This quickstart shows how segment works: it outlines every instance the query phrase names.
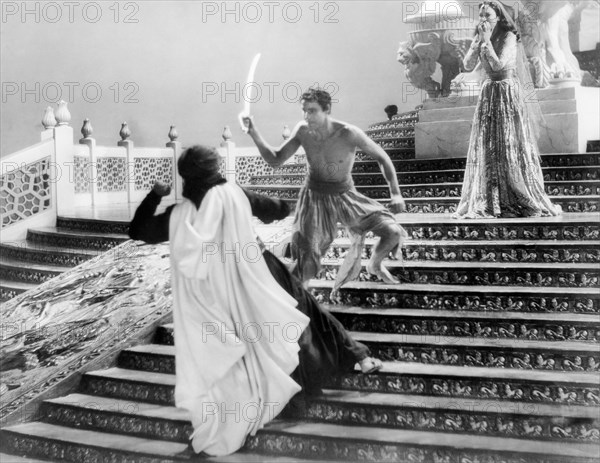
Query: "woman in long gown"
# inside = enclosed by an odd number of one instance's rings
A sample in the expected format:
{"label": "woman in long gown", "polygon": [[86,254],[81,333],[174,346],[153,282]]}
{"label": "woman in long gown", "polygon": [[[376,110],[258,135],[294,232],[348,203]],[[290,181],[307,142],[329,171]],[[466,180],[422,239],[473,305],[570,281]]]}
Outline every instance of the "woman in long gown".
{"label": "woman in long gown", "polygon": [[487,76],[482,85],[473,121],[461,199],[454,216],[459,218],[521,217],[554,216],[561,214],[561,206],[553,205],[545,192],[537,139],[541,117],[523,48],[514,20],[501,3],[496,1],[484,1],[480,7],[480,21],[472,44],[463,61],[465,70],[472,71],[479,61]]}
{"label": "woman in long gown", "polygon": [[[192,444],[195,451],[213,455],[232,453],[243,445],[245,438],[278,414],[294,394],[301,392],[310,395],[319,394],[324,381],[332,375],[352,370],[357,361],[365,373],[380,369],[381,361],[370,357],[368,348],[352,339],[337,320],[322,308],[273,254],[258,248],[248,219],[250,211],[266,223],[289,216],[287,203],[258,195],[226,182],[218,172],[220,158],[214,150],[204,147],[193,147],[185,151],[178,163],[179,174],[184,178],[183,196],[188,199],[178,206],[170,206],[163,214],[154,215],[163,195],[169,194],[169,187],[157,183],[137,209],[128,231],[131,238],[157,244],[170,239],[173,280],[176,359],[176,405],[189,410],[194,428]],[[296,333],[301,336],[284,345],[275,339],[266,344],[250,342],[244,349],[244,336],[256,339],[255,332],[243,328],[255,326],[264,322],[262,341],[270,331],[269,323],[294,328],[285,337]],[[209,275],[205,264],[212,256],[233,264],[229,270],[213,266]],[[241,326],[241,340],[232,335]],[[267,312],[265,307],[277,307],[276,313]],[[296,314],[290,314],[290,302],[295,307]]]}

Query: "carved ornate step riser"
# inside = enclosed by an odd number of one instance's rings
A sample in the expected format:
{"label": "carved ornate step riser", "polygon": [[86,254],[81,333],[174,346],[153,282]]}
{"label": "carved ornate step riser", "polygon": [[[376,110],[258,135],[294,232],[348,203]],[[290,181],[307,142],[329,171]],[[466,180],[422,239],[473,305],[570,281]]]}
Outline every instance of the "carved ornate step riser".
{"label": "carved ornate step riser", "polygon": [[[425,286],[422,290],[407,289],[400,286],[395,290],[377,290],[377,288],[362,289],[341,289],[341,303],[352,306],[367,307],[413,308],[424,309],[470,311],[517,312],[546,313],[584,313],[591,314],[600,312],[600,297],[597,290],[582,288],[581,295],[566,295],[549,288],[547,293],[542,295],[534,292],[529,294],[498,292],[492,286],[483,293],[479,291],[469,292],[470,288],[466,287],[458,293],[440,290],[431,290]],[[312,292],[319,301],[324,302],[329,301],[330,289],[313,287]]]}
{"label": "carved ornate step riser", "polygon": [[[416,240],[475,240],[500,241],[507,240],[560,240],[577,241],[596,240],[600,239],[600,224],[592,218],[586,223],[570,223],[566,222],[547,224],[529,224],[525,223],[492,224],[484,222],[477,224],[470,223],[466,225],[457,220],[451,224],[444,223],[440,224],[402,224],[412,238]],[[345,237],[346,233],[341,229],[341,235]]]}
{"label": "carved ornate step riser", "polygon": [[135,411],[136,403],[128,404],[128,410],[118,410],[119,405],[115,404],[114,412],[87,408],[91,406],[87,403],[85,409],[75,402],[69,406],[50,403],[45,402],[40,409],[40,414],[43,422],[81,429],[86,429],[104,432],[123,434],[145,438],[187,443],[193,430],[190,421],[179,421],[130,414]]}
{"label": "carved ornate step riser", "polygon": [[26,291],[25,289],[15,288],[10,288],[0,287],[0,302],[5,302],[13,298]]}
{"label": "carved ornate step riser", "polygon": [[[383,373],[375,375],[367,375],[352,373],[333,378],[327,386],[332,388],[370,392],[397,393],[449,397],[458,397],[476,400],[513,401],[573,405],[600,405],[600,386],[592,379],[585,384],[561,383],[559,379],[550,384],[541,381],[516,379],[490,379],[481,377],[458,378],[442,375],[436,376],[405,373],[398,375]],[[115,380],[111,382],[102,380],[100,385],[92,385],[91,390],[117,398],[123,395],[128,399],[151,401],[165,405],[173,405],[168,386],[160,386],[161,391],[153,393],[147,392],[149,387]],[[124,368],[139,369],[161,373],[174,374],[175,369],[174,359],[169,366],[163,359],[151,356],[139,361],[131,357],[119,365]]]}
{"label": "carved ornate step riser", "polygon": [[[579,263],[600,263],[600,250],[595,243],[587,245],[583,242],[575,246],[571,245],[555,245],[543,243],[537,243],[527,246],[511,245],[509,240],[502,244],[496,241],[484,242],[479,244],[449,245],[448,240],[442,240],[426,245],[408,242],[402,250],[404,261],[433,261],[456,262],[484,262],[513,263],[519,262],[528,263],[536,262],[541,263],[560,263],[564,264]],[[348,250],[349,244],[338,245],[334,243],[325,254],[324,258],[344,258]],[[368,242],[363,249],[362,258],[367,260],[371,257],[374,246]]]}
{"label": "carved ornate step riser", "polygon": [[[423,200],[413,199],[406,199],[407,213],[454,213],[458,204],[459,198],[450,198],[442,202],[436,198],[423,198]],[[600,209],[600,204],[597,199],[593,199],[577,200],[568,199],[564,198],[552,198],[552,204],[561,206],[563,212],[574,213],[587,213],[598,212]],[[374,199],[383,199],[388,197],[379,198],[371,196]]]}
{"label": "carved ornate step riser", "polygon": [[[404,198],[409,199],[421,198],[434,200],[440,198],[460,198],[462,191],[462,185],[446,185],[443,184],[434,186],[401,186],[400,189]],[[545,183],[545,192],[549,195],[551,199],[555,200],[557,196],[596,196],[600,194],[600,187],[598,181],[581,181],[562,184],[551,182]],[[384,199],[389,198],[389,190],[387,186],[382,184],[381,186],[357,186],[358,191],[373,199]],[[566,200],[557,199],[558,203],[565,203]]]}
{"label": "carved ornate step riser", "polygon": [[[380,142],[378,143],[388,154],[391,160],[401,160],[403,161],[415,159],[415,149],[414,140],[402,140],[397,143],[391,142]],[[363,153],[357,153],[356,158],[357,161],[371,160],[371,157]]]}
{"label": "carved ornate step riser", "polygon": [[[453,198],[414,198],[406,200],[407,213],[434,213],[445,214],[454,213],[459,201],[459,197]],[[563,212],[576,213],[585,213],[598,212],[600,209],[598,200],[592,196],[589,200],[575,200],[563,198],[553,198],[553,204],[561,206]],[[261,194],[275,198],[284,200],[289,203],[291,208],[295,208],[299,190],[299,188],[292,190],[289,189],[281,190],[270,188],[249,187],[249,189]],[[389,200],[389,192],[384,193],[364,191],[363,192],[373,199],[385,200]]]}
{"label": "carved ornate step riser", "polygon": [[119,222],[97,221],[86,219],[72,218],[58,217],[56,226],[60,228],[65,228],[87,232],[127,235],[129,228],[129,222]]}
{"label": "carved ornate step riser", "polygon": [[496,319],[488,320],[483,320],[479,318],[468,318],[442,319],[434,317],[421,317],[417,318],[409,316],[362,315],[334,312],[335,317],[342,323],[347,330],[353,331],[411,335],[419,335],[439,339],[441,343],[451,344],[466,338],[511,339],[517,344],[521,341],[534,340],[559,342],[564,341],[572,342],[583,341],[591,342],[600,341],[600,320],[589,324],[575,321],[560,322],[514,319],[510,319],[507,313]]}
{"label": "carved ornate step riser", "polygon": [[55,246],[59,246],[71,248],[79,248],[96,250],[101,251],[106,251],[126,241],[126,238],[120,239],[108,237],[90,237],[71,235],[50,234],[40,233],[30,230],[29,229],[27,236],[27,240],[35,243]]}
{"label": "carved ornate step riser", "polygon": [[[478,367],[513,368],[525,370],[560,371],[582,371],[595,372],[600,370],[600,353],[597,346],[589,343],[581,345],[581,351],[562,351],[558,343],[555,349],[533,349],[525,340],[515,339],[510,348],[496,347],[493,343],[477,346],[456,346],[457,341],[465,341],[464,337],[421,334],[420,344],[404,342],[390,344],[385,342],[365,341],[375,356],[384,360],[404,362],[414,362],[444,365],[462,365]],[[159,358],[153,361],[151,355],[144,359],[135,359],[138,354],[130,359],[127,364],[123,364],[123,368],[167,368],[169,363]],[[173,345],[173,331],[162,327],[158,329],[156,341],[168,345]],[[168,371],[151,370],[166,373],[173,373],[175,369]],[[470,338],[474,341],[481,339]]]}
{"label": "carved ornate step riser", "polygon": [[442,336],[423,336],[421,344],[374,342],[364,341],[370,349],[374,356],[386,361],[417,362],[432,365],[443,365],[483,367],[492,368],[509,368],[525,370],[554,371],[577,371],[598,372],[600,364],[600,354],[597,347],[582,347],[581,351],[567,352],[558,350],[542,349],[535,350],[523,343],[515,342],[511,348],[496,347],[491,345],[465,347],[461,346],[457,347],[445,342]]}
{"label": "carved ornate step riser", "polygon": [[473,400],[473,406],[480,407],[482,403],[496,402],[504,404],[510,408],[511,401],[524,402],[530,402],[534,404],[552,404],[600,406],[600,385],[592,378],[585,384],[553,382],[552,383],[537,381],[533,379],[526,380],[520,379],[492,379],[481,377],[453,377],[441,375],[423,375],[408,373],[404,373],[397,375],[383,372],[372,375],[367,375],[355,373],[347,374],[335,378],[326,386],[330,388],[366,392],[433,396],[443,398],[453,397]]}
{"label": "carved ornate step riser", "polygon": [[[480,401],[512,401],[572,405],[600,405],[600,385],[592,378],[586,384],[562,383],[558,380],[550,384],[543,381],[515,379],[491,379],[482,377],[458,378],[441,375],[437,376],[406,373],[399,375],[383,373],[368,375],[354,373],[333,378],[327,387],[366,392],[401,393],[415,395],[468,398]],[[170,368],[164,360],[149,356],[139,361],[131,356],[127,361],[120,364],[121,367],[170,374],[174,374],[175,365],[173,360]],[[137,387],[128,384],[120,386],[116,380],[113,385],[113,392],[123,388],[128,398],[145,397],[144,388],[138,387],[142,392],[130,392]],[[166,405],[172,405],[168,400],[163,399]],[[170,334],[165,330],[165,338]]]}
{"label": "carved ornate step riser", "polygon": [[19,282],[23,282],[35,284],[40,284],[58,275],[63,272],[48,270],[37,270],[26,268],[27,263],[24,263],[23,268],[19,268],[11,266],[0,265],[0,278],[11,281]]}
{"label": "carved ornate step riser", "polygon": [[[405,373],[398,375],[383,373],[368,375],[354,373],[340,376],[331,380],[327,387],[339,389],[354,390],[366,392],[399,393],[425,395],[444,397],[457,397],[477,400],[510,401],[572,405],[600,405],[600,385],[592,378],[589,383],[584,384],[562,383],[558,380],[550,384],[536,380],[504,379],[491,380],[486,378],[456,378],[442,375],[436,376]],[[121,357],[119,367],[168,374],[175,374],[174,357],[169,363],[164,357],[138,354]],[[173,343],[172,331],[163,329],[162,337],[165,343]],[[133,386],[121,386],[128,391]]]}
{"label": "carved ornate step riser", "polygon": [[389,406],[332,402],[320,399],[311,401],[306,409],[297,417],[340,425],[377,426],[399,429],[406,429],[430,432],[452,433],[499,437],[557,441],[594,443],[599,441],[599,421],[588,418],[566,418],[559,416],[528,416],[517,412],[535,414],[536,404],[525,404],[520,411],[517,404],[490,400],[476,404],[470,403],[464,406],[456,404],[445,410],[416,408],[414,401],[398,406]]}
{"label": "carved ornate step riser", "polygon": [[[284,434],[276,431],[260,430],[255,437],[250,437],[246,444],[246,448],[251,451],[276,455],[284,455],[292,457],[344,461],[353,461],[386,463],[409,462],[424,462],[467,463],[474,462],[497,463],[565,463],[563,456],[554,458],[547,455],[521,454],[514,452],[492,452],[476,451],[429,446],[421,446],[406,444],[400,444],[391,442],[384,444],[370,442],[366,439],[362,441],[338,438],[334,439],[326,437],[306,436],[291,434]],[[597,463],[596,459],[582,458],[570,458],[568,463]]]}
{"label": "carved ornate step riser", "polygon": [[[396,160],[391,156],[394,161],[394,165],[397,172],[401,175],[406,172],[415,172],[445,170],[458,170],[464,172],[466,164],[466,157],[462,158],[432,159],[418,159]],[[594,152],[595,153],[577,154],[570,154],[561,156],[553,155],[542,155],[541,160],[541,168],[579,167],[592,167],[600,165],[600,153]],[[381,172],[377,162],[366,156],[362,155],[357,155],[357,162],[354,167],[354,172],[361,173],[371,172],[376,173]],[[275,174],[306,173],[305,164],[291,164],[289,165],[280,167],[275,170]]]}
{"label": "carved ornate step riser", "polygon": [[[18,248],[5,246],[0,245],[0,251],[4,257],[22,261],[28,263],[33,263],[54,265],[67,266],[76,266],[94,257],[94,255],[85,254],[74,252],[48,252],[41,249],[38,250],[27,247]],[[102,253],[99,250],[98,254]]]}
{"label": "carved ornate step riser", "polygon": [[161,405],[174,406],[174,386],[146,383],[140,383],[121,380],[117,379],[96,377],[92,375],[83,375],[78,391],[83,394],[94,395],[119,399],[146,402]]}
{"label": "carved ornate step riser", "polygon": [[[397,174],[398,181],[401,186],[406,186],[412,184],[427,184],[462,183],[464,178],[464,170],[452,170],[454,171],[401,173]],[[597,166],[595,167],[562,168],[548,167],[543,169],[544,182],[560,182],[571,181],[576,188],[579,181],[592,181],[600,179]],[[251,177],[250,185],[269,185],[282,184],[292,185],[304,183],[307,172],[306,167],[292,166],[288,168],[281,168],[273,175],[255,176]],[[357,186],[386,185],[385,179],[382,175],[378,164],[371,165],[363,163],[354,166],[353,174],[367,174],[354,176],[354,181]],[[294,177],[300,174],[300,178]]]}
{"label": "carved ornate step riser", "polygon": [[[404,267],[388,267],[389,272],[401,281],[399,283],[418,284],[440,284],[474,286],[503,286],[532,287],[599,288],[600,284],[598,271],[590,270],[564,269],[560,268],[529,268],[525,269],[515,268],[478,268],[477,266],[466,268],[453,267],[451,263],[440,262],[439,268],[411,268],[414,262],[406,262]],[[339,269],[339,265],[324,265],[318,279],[333,281]],[[379,281],[376,276],[371,275],[363,268],[359,276],[359,281]]]}
{"label": "carved ornate step riser", "polygon": [[123,451],[94,447],[92,442],[88,445],[64,442],[51,439],[43,439],[33,436],[26,436],[8,431],[0,431],[2,452],[17,455],[25,455],[30,458],[36,458],[58,462],[79,463],[83,462],[96,463],[106,462],[117,463],[165,463],[171,461],[184,461],[175,459],[171,460],[160,457],[155,457]]}
{"label": "carved ornate step riser", "polygon": [[[461,198],[462,186],[458,184],[447,184],[441,183],[434,185],[411,186],[403,183],[399,188],[404,199],[419,198]],[[600,186],[598,181],[575,181],[562,183],[550,182],[545,183],[545,191],[551,198],[557,196],[587,196],[600,195]],[[384,178],[380,176],[373,178],[355,177],[354,181],[358,191],[373,199],[384,199],[389,198],[389,190]],[[271,187],[277,190],[279,185],[286,187],[295,186],[299,188],[305,183],[305,177],[292,176],[294,177],[271,177],[253,178],[251,185],[255,187]]]}
{"label": "carved ornate step riser", "polygon": [[[168,355],[162,355],[138,353],[127,351],[122,351],[119,356],[117,363],[118,367],[126,369],[145,371],[156,373],[171,374],[175,374],[175,357]],[[173,345],[173,341],[172,332],[171,333],[171,345]]]}

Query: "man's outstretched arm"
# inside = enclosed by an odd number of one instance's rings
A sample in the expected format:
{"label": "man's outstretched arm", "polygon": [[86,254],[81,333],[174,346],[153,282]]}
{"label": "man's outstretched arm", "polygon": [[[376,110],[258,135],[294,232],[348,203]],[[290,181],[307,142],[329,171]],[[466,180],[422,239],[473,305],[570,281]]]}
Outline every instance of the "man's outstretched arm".
{"label": "man's outstretched arm", "polygon": [[251,117],[243,118],[244,123],[248,128],[248,133],[252,138],[264,160],[272,167],[276,167],[283,164],[288,159],[300,148],[301,144],[297,137],[298,128],[303,123],[299,123],[294,129],[289,139],[284,142],[279,148],[275,148],[268,144],[257,129]]}
{"label": "man's outstretched arm", "polygon": [[371,139],[360,129],[353,127],[354,140],[357,147],[378,162],[385,178],[389,186],[391,199],[389,208],[393,213],[406,212],[406,206],[400,191],[395,168],[388,154],[376,143]]}
{"label": "man's outstretched arm", "polygon": [[[163,214],[154,215],[161,201],[162,197],[169,194],[170,188],[161,182],[157,182],[154,187],[138,207],[129,226],[129,237],[136,240],[140,240],[150,244],[155,244],[169,240],[169,222],[171,213],[174,206],[170,206]],[[287,203],[281,200],[271,198],[243,189],[250,203],[252,214],[265,223],[270,223],[276,220],[281,220],[290,214],[290,209]]]}
{"label": "man's outstretched arm", "polygon": [[242,188],[251,205],[252,215],[260,219],[263,223],[267,224],[272,222],[275,220],[281,220],[290,215],[290,209],[288,204],[282,200],[276,199],[261,195],[246,189]]}

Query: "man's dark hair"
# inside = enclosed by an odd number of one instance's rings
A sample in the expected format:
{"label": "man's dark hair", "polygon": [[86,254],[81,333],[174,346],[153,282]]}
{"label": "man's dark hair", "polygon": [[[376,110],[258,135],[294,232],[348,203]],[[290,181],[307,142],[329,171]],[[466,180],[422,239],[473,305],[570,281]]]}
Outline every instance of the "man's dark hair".
{"label": "man's dark hair", "polygon": [[385,107],[384,110],[387,115],[389,120],[391,120],[393,116],[398,114],[398,107],[395,105],[389,105]]}
{"label": "man's dark hair", "polygon": [[179,174],[184,180],[182,191],[182,196],[192,201],[198,208],[207,191],[213,186],[226,182],[220,172],[221,157],[215,148],[201,145],[194,145],[183,152],[178,160],[177,166]]}
{"label": "man's dark hair", "polygon": [[307,91],[303,93],[300,100],[308,102],[315,102],[319,104],[323,111],[330,110],[332,101],[330,94],[326,91],[318,88],[314,88],[310,87]]}

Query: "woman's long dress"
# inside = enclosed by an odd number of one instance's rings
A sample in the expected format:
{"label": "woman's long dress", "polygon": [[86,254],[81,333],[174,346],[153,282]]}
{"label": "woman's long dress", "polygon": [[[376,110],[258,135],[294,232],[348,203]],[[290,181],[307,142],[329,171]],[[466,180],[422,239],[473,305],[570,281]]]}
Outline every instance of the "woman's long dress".
{"label": "woman's long dress", "polygon": [[553,205],[545,192],[539,152],[532,127],[526,115],[525,104],[527,98],[534,98],[533,88],[524,89],[516,74],[517,64],[517,36],[512,32],[504,32],[491,41],[493,46],[481,47],[481,51],[471,50],[465,58],[465,68],[472,70],[479,59],[487,76],[482,85],[473,121],[461,198],[454,217],[461,218],[523,217],[560,215],[561,207]]}

